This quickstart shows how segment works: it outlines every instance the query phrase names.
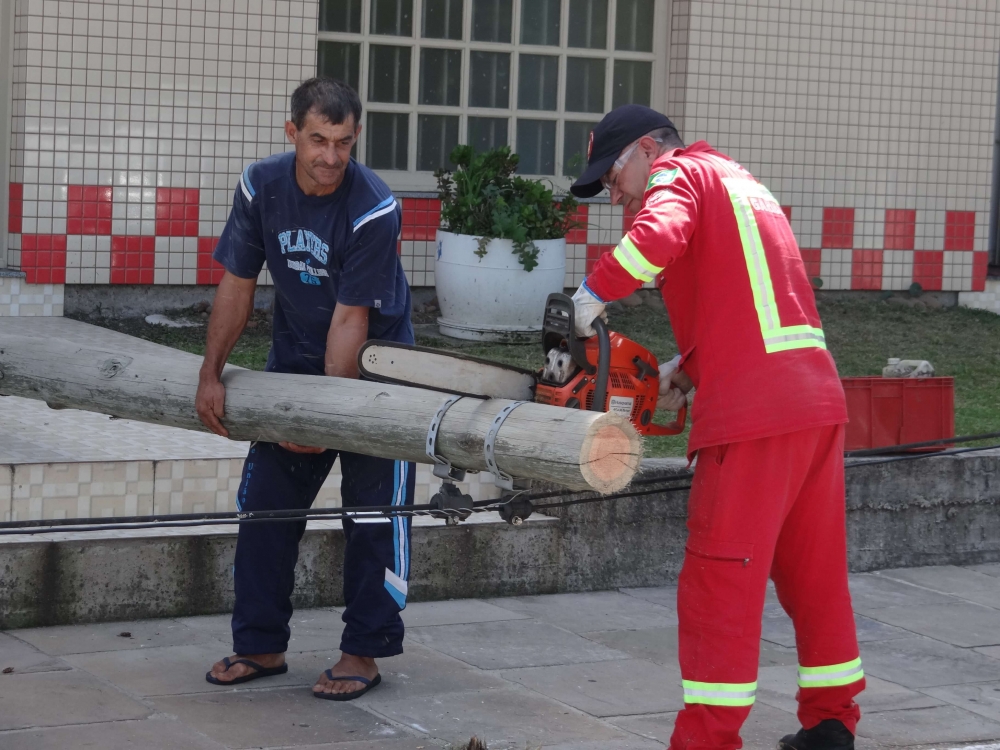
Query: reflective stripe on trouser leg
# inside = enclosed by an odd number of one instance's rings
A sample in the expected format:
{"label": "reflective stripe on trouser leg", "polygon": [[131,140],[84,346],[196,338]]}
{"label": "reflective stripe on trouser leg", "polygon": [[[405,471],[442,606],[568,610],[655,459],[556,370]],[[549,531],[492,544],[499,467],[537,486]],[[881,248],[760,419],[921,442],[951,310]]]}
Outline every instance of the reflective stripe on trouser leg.
{"label": "reflective stripe on trouser leg", "polygon": [[755,701],[757,683],[710,683],[682,680],[685,704],[702,704],[722,706],[751,706]]}
{"label": "reflective stripe on trouser leg", "polygon": [[861,680],[864,676],[860,657],[851,661],[827,666],[813,667],[798,666],[798,686],[804,688],[812,688],[831,687],[847,685]]}

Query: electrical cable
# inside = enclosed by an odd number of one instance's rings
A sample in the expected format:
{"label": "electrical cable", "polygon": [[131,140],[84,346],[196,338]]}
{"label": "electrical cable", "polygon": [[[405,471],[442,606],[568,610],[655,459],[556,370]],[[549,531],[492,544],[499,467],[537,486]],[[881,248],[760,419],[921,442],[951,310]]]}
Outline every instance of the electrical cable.
{"label": "electrical cable", "polygon": [[[567,490],[556,490],[531,494],[525,490],[500,499],[473,501],[470,508],[443,509],[432,503],[407,506],[369,506],[290,510],[274,510],[251,513],[233,512],[120,517],[101,522],[91,518],[57,519],[0,522],[0,536],[68,532],[87,532],[174,528],[270,522],[303,522],[313,520],[334,520],[348,518],[390,518],[400,516],[431,516],[436,518],[459,517],[464,513],[500,511],[503,506],[517,500],[530,502],[532,511],[629,498],[649,496],[689,490],[694,471],[684,470],[670,477],[641,477],[633,481],[625,491],[605,495]],[[999,444],[895,456],[902,450],[981,440],[1000,436],[998,432],[845,453],[845,457],[859,459],[845,463],[845,470],[894,463],[1000,449]],[[557,502],[535,503],[551,498],[566,498]],[[639,491],[633,487],[648,487]]]}

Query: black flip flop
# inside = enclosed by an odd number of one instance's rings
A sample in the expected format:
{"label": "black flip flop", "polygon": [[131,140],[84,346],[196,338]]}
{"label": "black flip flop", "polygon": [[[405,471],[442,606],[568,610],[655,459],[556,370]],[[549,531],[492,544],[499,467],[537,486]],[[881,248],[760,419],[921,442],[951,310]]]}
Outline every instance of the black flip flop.
{"label": "black flip flop", "polygon": [[236,664],[243,664],[257,671],[249,674],[226,681],[220,680],[212,675],[211,671],[206,674],[206,680],[210,683],[223,686],[235,685],[245,683],[256,679],[283,674],[288,671],[288,666],[286,662],[277,667],[267,668],[251,660],[243,658],[233,659],[226,657],[222,660],[227,672],[230,667]]}
{"label": "black flip flop", "polygon": [[372,681],[360,676],[332,676],[332,669],[326,669],[325,674],[330,681],[353,681],[360,682],[366,686],[362,689],[347,693],[337,693],[313,692],[314,697],[326,700],[339,701],[349,701],[360,697],[381,683],[381,675],[378,673]]}

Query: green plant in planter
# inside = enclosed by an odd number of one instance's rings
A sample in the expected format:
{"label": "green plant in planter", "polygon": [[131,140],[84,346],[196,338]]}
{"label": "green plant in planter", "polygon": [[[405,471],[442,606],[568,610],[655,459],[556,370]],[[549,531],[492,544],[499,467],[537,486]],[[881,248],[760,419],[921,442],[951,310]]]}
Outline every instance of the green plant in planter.
{"label": "green plant in planter", "polygon": [[476,155],[471,145],[459,145],[450,153],[450,160],[457,167],[453,172],[441,169],[435,172],[438,183],[442,224],[451,233],[479,236],[477,256],[485,257],[487,244],[493,239],[509,239],[513,241],[514,251],[524,269],[530,271],[537,266],[539,251],[533,240],[560,239],[579,224],[571,219],[579,204],[569,195],[556,202],[551,188],[541,182],[514,175],[519,159],[506,146]]}

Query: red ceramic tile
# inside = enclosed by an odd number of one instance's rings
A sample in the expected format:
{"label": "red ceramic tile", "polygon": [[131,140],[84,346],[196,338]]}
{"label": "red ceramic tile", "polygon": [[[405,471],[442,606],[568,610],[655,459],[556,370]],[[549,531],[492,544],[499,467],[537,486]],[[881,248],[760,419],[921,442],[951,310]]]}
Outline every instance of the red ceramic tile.
{"label": "red ceramic tile", "polygon": [[622,235],[627,234],[631,229],[636,215],[627,209],[629,208],[624,208],[623,212],[622,229]]}
{"label": "red ceramic tile", "polygon": [[791,222],[792,216],[792,206],[781,206],[781,209],[785,216],[788,221]]}
{"label": "red ceramic tile", "polygon": [[975,234],[975,212],[946,211],[945,242],[944,249],[950,251],[973,251]]}
{"label": "red ceramic tile", "polygon": [[587,238],[588,206],[585,204],[579,206],[572,219],[577,223],[577,227],[571,230],[567,233],[566,240],[568,244],[586,244]]}
{"label": "red ceramic tile", "polygon": [[25,272],[27,282],[37,284],[65,284],[66,251],[67,245],[66,235],[45,235],[29,234],[22,235],[21,270]]}
{"label": "red ceramic tile", "polygon": [[112,190],[110,186],[72,185],[68,187],[67,206],[67,234],[78,235],[110,235],[112,214]]}
{"label": "red ceramic tile", "polygon": [[913,262],[913,281],[921,285],[924,290],[941,290],[943,275],[944,255],[943,251],[915,251]]}
{"label": "red ceramic tile", "polygon": [[153,284],[155,261],[155,238],[148,236],[112,236],[111,241],[111,284]]}
{"label": "red ceramic tile", "polygon": [[989,254],[986,252],[974,252],[973,258],[972,291],[985,291],[985,285],[987,276],[989,261]]}
{"label": "red ceramic tile", "polygon": [[884,248],[888,250],[915,250],[915,235],[916,211],[909,209],[887,209],[885,213]]}
{"label": "red ceramic tile", "polygon": [[23,184],[19,183],[9,183],[8,208],[8,232],[18,234],[22,232],[23,200]]}
{"label": "red ceramic tile", "polygon": [[821,275],[821,261],[822,249],[800,249],[800,253],[804,263],[807,275],[810,280]]}
{"label": "red ceramic tile", "polygon": [[156,236],[187,237],[198,237],[199,223],[199,190],[183,188],[158,188],[156,192],[156,217],[155,232]]}
{"label": "red ceramic tile", "polygon": [[829,248],[852,249],[854,242],[854,218],[855,210],[851,208],[832,208],[828,207],[823,209],[822,248]]}
{"label": "red ceramic tile", "polygon": [[593,270],[594,265],[602,255],[614,249],[615,245],[587,245],[586,266],[586,272],[589,273]]}
{"label": "red ceramic tile", "polygon": [[218,284],[223,278],[225,271],[222,265],[217,262],[211,257],[216,247],[219,238],[211,237],[199,237],[197,248],[197,284],[213,285]]}
{"label": "red ceramic tile", "polygon": [[852,281],[851,288],[858,290],[880,290],[882,285],[883,250],[853,250],[852,255]]}

